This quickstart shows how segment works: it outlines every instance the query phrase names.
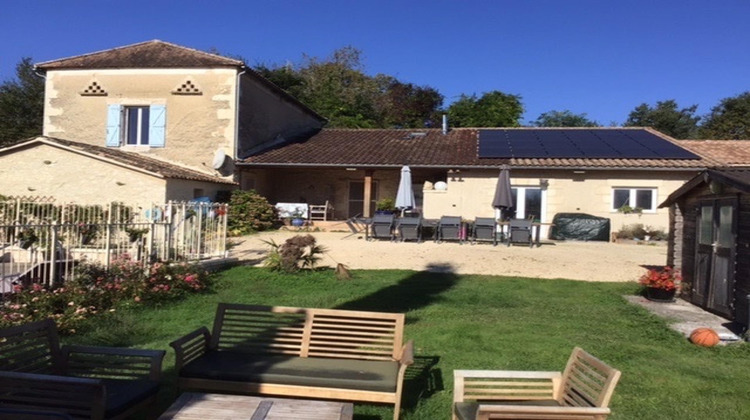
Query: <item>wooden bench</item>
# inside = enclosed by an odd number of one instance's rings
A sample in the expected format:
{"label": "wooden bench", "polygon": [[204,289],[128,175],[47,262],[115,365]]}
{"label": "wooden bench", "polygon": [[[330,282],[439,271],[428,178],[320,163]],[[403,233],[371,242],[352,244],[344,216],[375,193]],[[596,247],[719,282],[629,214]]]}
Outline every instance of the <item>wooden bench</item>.
{"label": "wooden bench", "polygon": [[454,391],[453,420],[525,419],[605,420],[610,413],[608,405],[615,387],[620,377],[620,371],[612,368],[580,348],[576,347],[573,351],[563,372],[492,371],[488,370],[454,370]]}
{"label": "wooden bench", "polygon": [[19,411],[29,410],[63,414],[73,418],[96,419],[119,419],[127,417],[146,405],[155,402],[161,376],[161,366],[165,351],[85,346],[60,346],[56,325],[51,319],[7,328],[0,330],[0,408]]}
{"label": "wooden bench", "polygon": [[405,315],[401,314],[321,309],[261,306],[219,303],[212,332],[202,327],[169,344],[175,349],[178,386],[184,390],[288,396],[394,404],[394,420],[398,420],[405,370],[413,361],[413,345],[411,341],[402,346]]}

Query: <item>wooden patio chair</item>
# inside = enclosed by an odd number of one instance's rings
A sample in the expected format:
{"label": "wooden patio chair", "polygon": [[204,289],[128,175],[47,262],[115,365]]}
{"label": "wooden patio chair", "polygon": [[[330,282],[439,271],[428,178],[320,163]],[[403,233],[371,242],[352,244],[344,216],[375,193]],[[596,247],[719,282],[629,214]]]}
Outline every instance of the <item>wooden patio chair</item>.
{"label": "wooden patio chair", "polygon": [[453,420],[526,419],[605,420],[610,413],[608,405],[621,373],[580,348],[576,347],[573,351],[563,372],[545,372],[470,370],[454,370],[454,389]]}
{"label": "wooden patio chair", "polygon": [[328,200],[322,205],[309,205],[309,219],[311,220],[326,221],[333,216],[334,209],[332,205]]}

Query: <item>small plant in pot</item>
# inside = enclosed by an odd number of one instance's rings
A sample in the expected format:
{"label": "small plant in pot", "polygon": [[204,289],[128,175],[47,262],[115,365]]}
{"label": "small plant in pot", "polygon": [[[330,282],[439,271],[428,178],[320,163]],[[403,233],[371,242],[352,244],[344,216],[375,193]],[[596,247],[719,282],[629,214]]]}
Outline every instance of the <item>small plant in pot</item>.
{"label": "small plant in pot", "polygon": [[659,270],[655,269],[651,269],[639,279],[639,283],[645,287],[645,294],[648,300],[659,302],[669,302],[673,301],[678,286],[682,279],[681,274],[670,266],[666,266]]}
{"label": "small plant in pot", "polygon": [[393,214],[396,210],[395,204],[395,200],[391,198],[384,198],[377,201],[376,206],[376,213],[381,214]]}
{"label": "small plant in pot", "polygon": [[291,222],[292,226],[299,227],[300,227],[304,226],[305,222],[304,217],[303,219],[304,213],[304,212],[298,208],[295,211],[291,213]]}

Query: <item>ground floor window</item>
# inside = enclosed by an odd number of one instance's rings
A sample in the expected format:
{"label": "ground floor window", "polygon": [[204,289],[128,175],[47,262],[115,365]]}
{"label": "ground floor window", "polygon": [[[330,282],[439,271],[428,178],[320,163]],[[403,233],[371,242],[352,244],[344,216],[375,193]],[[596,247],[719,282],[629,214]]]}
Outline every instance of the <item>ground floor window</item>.
{"label": "ground floor window", "polygon": [[612,211],[640,211],[655,212],[657,204],[657,192],[655,188],[621,188],[620,187],[612,189]]}

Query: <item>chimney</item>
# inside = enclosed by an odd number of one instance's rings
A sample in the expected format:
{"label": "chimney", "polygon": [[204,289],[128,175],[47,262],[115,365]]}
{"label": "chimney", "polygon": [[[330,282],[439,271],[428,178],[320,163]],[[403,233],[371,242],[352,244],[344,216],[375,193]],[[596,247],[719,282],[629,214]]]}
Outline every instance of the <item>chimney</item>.
{"label": "chimney", "polygon": [[443,114],[442,119],[442,134],[445,135],[446,135],[448,131],[448,127],[447,114]]}

